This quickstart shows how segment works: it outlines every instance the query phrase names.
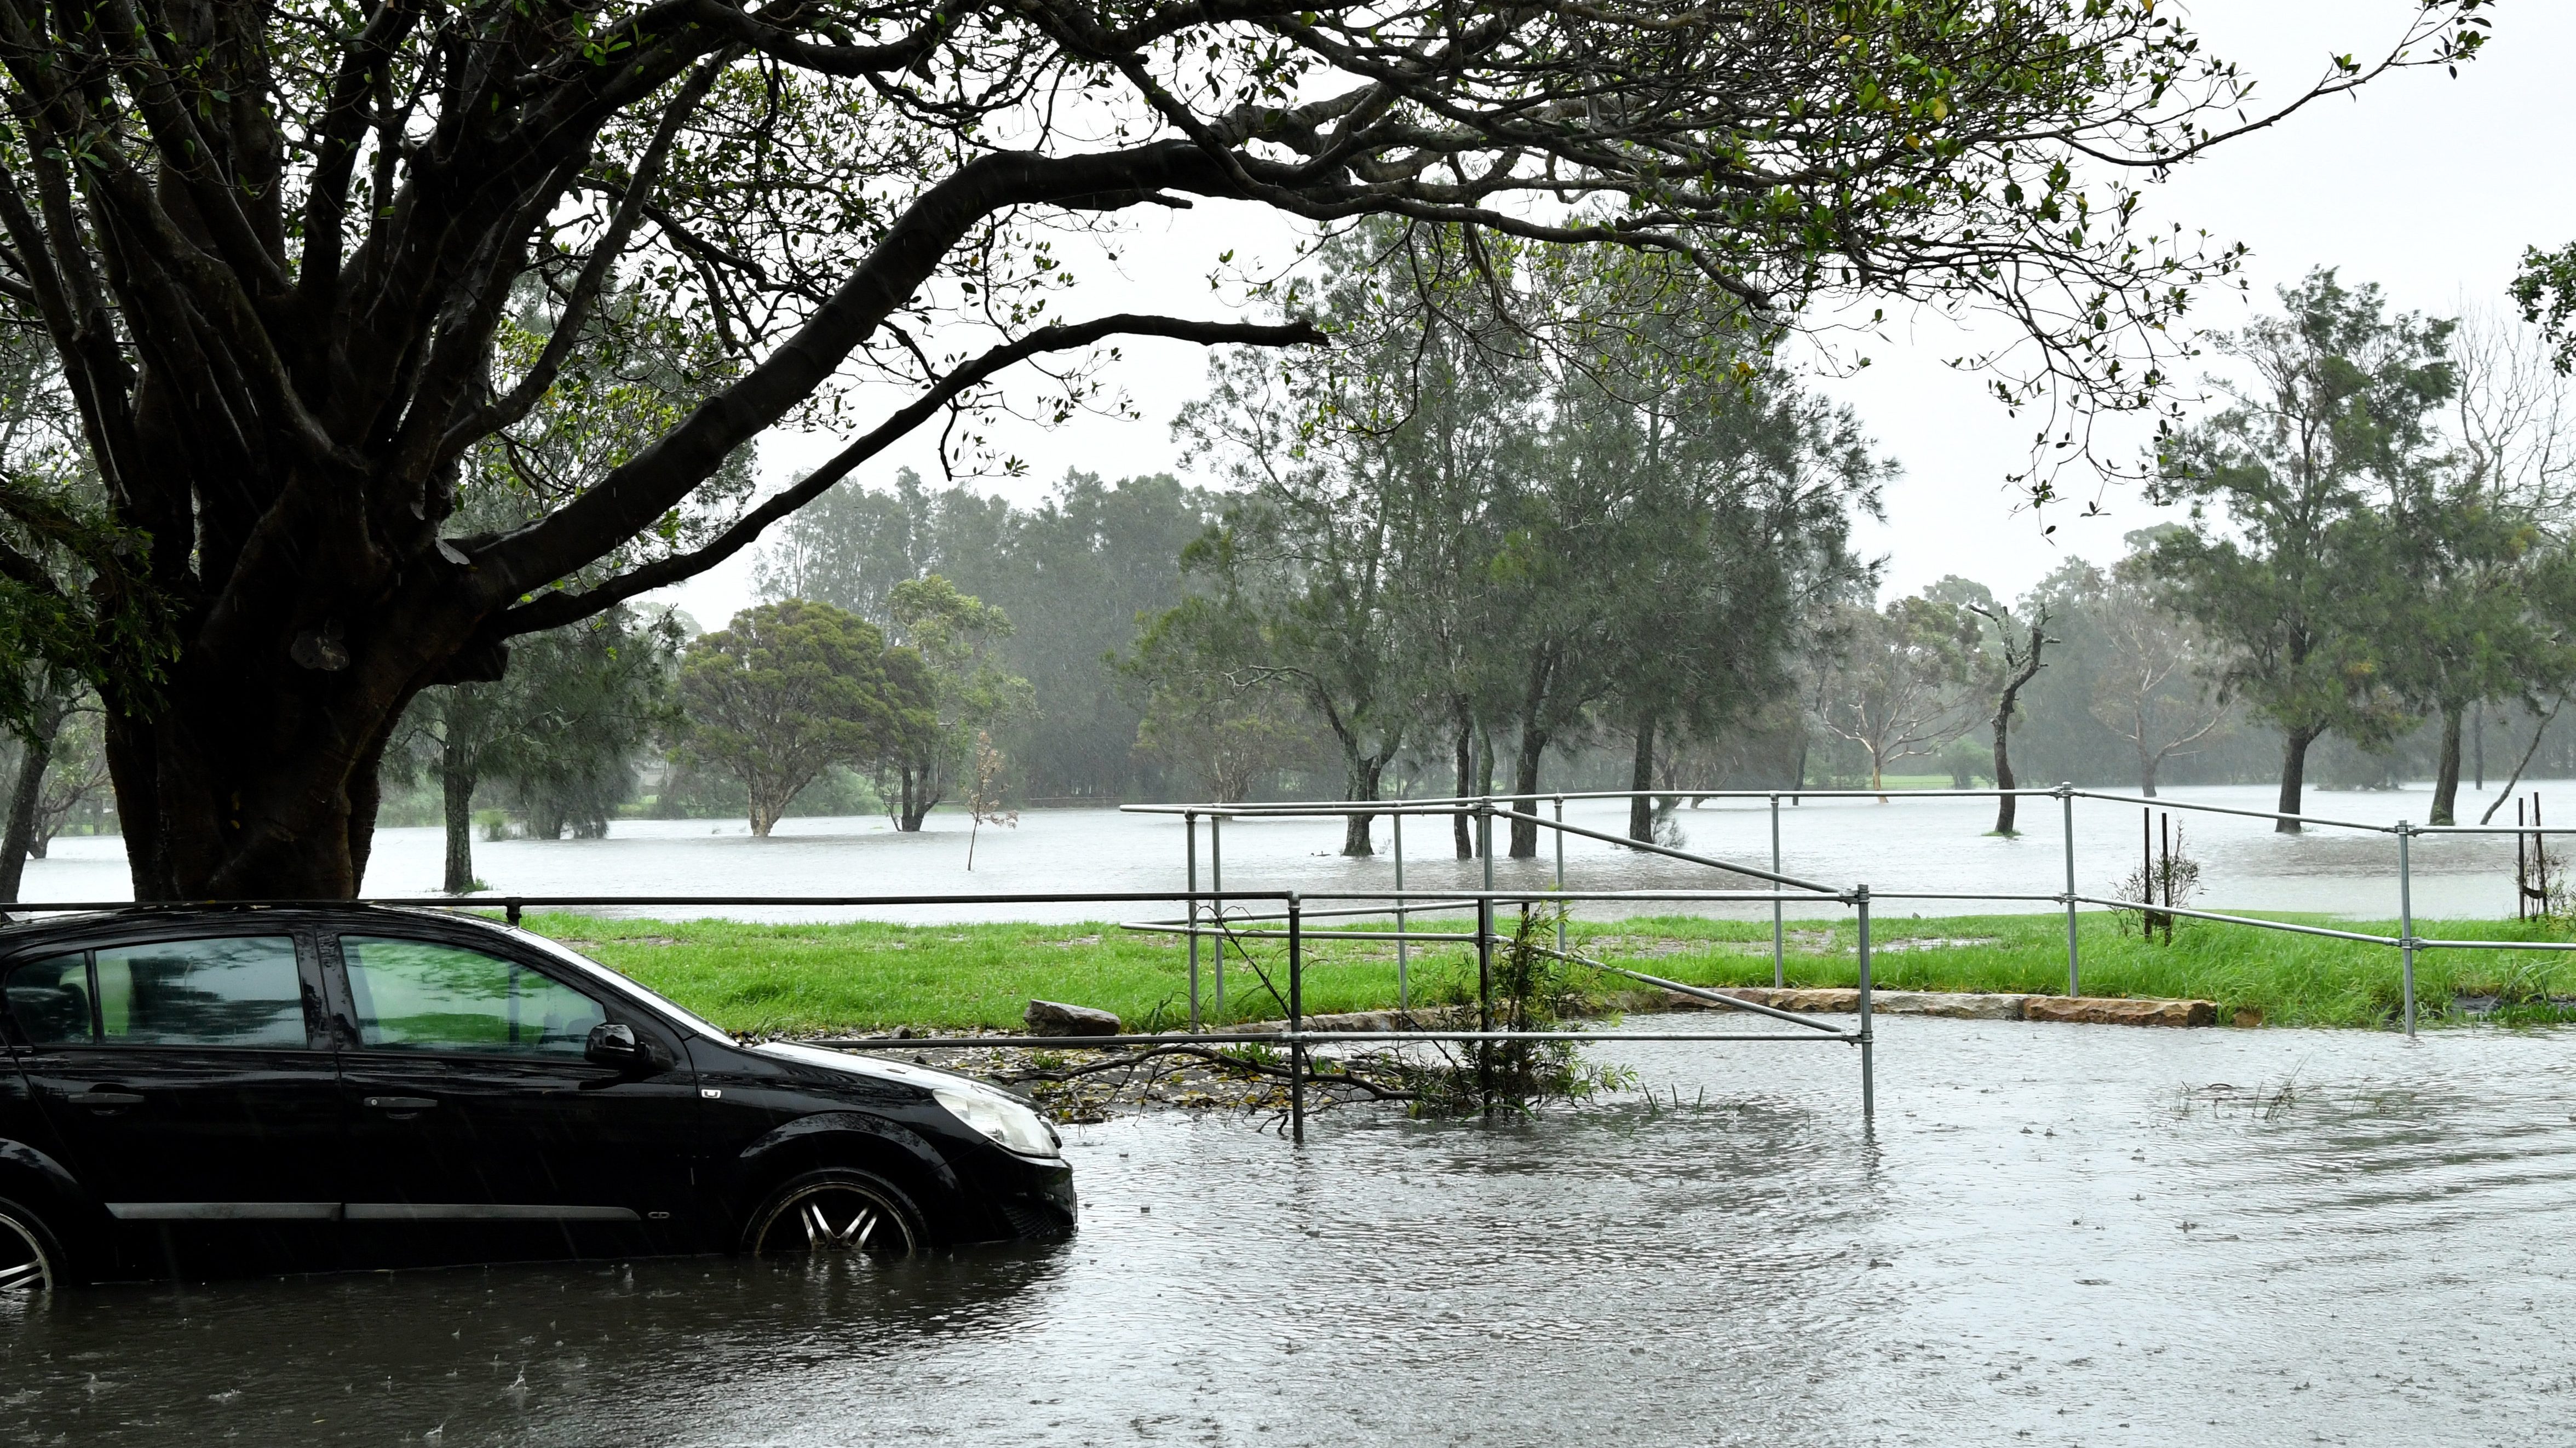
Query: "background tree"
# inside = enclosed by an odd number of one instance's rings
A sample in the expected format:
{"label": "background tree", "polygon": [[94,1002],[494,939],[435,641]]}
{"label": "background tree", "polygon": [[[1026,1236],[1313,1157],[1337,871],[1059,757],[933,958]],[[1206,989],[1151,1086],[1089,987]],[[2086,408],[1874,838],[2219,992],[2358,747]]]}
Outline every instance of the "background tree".
{"label": "background tree", "polygon": [[532,638],[521,647],[528,666],[499,681],[441,686],[419,694],[405,720],[404,748],[388,755],[388,768],[415,762],[440,782],[445,840],[442,891],[458,895],[482,888],[472,868],[473,800],[486,782],[508,785],[528,808],[531,835],[555,839],[569,826],[577,837],[601,837],[616,807],[632,794],[633,762],[650,737],[671,720],[670,673],[678,642],[668,617],[648,619],[623,609]]}
{"label": "background tree", "polygon": [[935,574],[898,583],[889,592],[888,609],[894,623],[893,636],[919,662],[930,689],[930,727],[898,731],[877,761],[878,790],[899,831],[914,833],[974,762],[974,738],[1030,710],[1030,685],[1001,667],[996,648],[1012,631],[1012,621],[1001,610],[960,592],[946,579]]}
{"label": "background tree", "polygon": [[1176,767],[1195,783],[1200,797],[1225,804],[1247,800],[1262,780],[1285,768],[1306,763],[1322,753],[1315,729],[1298,715],[1297,704],[1277,679],[1239,672],[1242,660],[1260,657],[1256,620],[1209,599],[1192,599],[1150,619],[1122,667],[1146,698],[1136,738],[1136,749]]}
{"label": "background tree", "polygon": [[2096,675],[2089,702],[2091,714],[2133,750],[2141,795],[2155,797],[2161,772],[2167,760],[2197,751],[2234,721],[2234,705],[2216,695],[2212,684],[2223,664],[2199,628],[2162,607],[2158,589],[2145,578],[2144,560],[2134,555],[2108,574],[2091,571],[2090,586],[2076,604],[2091,615],[2098,644]]}
{"label": "background tree", "polygon": [[1976,716],[1963,707],[1962,687],[1968,683],[1978,642],[1978,620],[1961,606],[1915,596],[1893,600],[1882,611],[1847,604],[1839,623],[1840,648],[1819,689],[1816,719],[1825,730],[1860,747],[1870,763],[1871,789],[1884,789],[1887,768],[1905,759],[1931,755],[1975,726]]}
{"label": "background tree", "polygon": [[[379,762],[411,698],[432,685],[499,677],[509,640],[571,623],[714,567],[944,408],[978,413],[1017,363],[1069,355],[1047,386],[1050,416],[1099,400],[1088,349],[1128,336],[1297,344],[1314,330],[1126,314],[1059,322],[1072,279],[1051,238],[1068,223],[1205,197],[1254,202],[1319,223],[1396,213],[1554,245],[1616,245],[1679,256],[1781,326],[1811,298],[1866,293],[2004,308],[2042,343],[2026,375],[2109,405],[2143,405],[2162,373],[2150,355],[2198,281],[2231,265],[2136,227],[2130,186],[2271,115],[2237,118],[2248,84],[2168,13],[2089,0],[1854,0],[1823,35],[1803,0],[1672,15],[1568,3],[1507,7],[1104,7],[1082,0],[753,9],[744,4],[325,5],[224,0],[144,16],[15,0],[0,9],[0,68],[13,125],[0,150],[0,299],[54,351],[108,506],[102,527],[61,531],[46,497],[0,490],[16,603],[66,620],[36,647],[97,686],[138,899],[341,895],[357,888],[373,833]],[[456,462],[484,442],[520,436],[575,354],[684,317],[718,341],[650,442],[545,498],[539,519],[498,533],[454,526]],[[769,428],[892,394],[908,397],[805,479],[758,502],[715,485],[727,463]],[[2385,60],[2339,66],[2311,95],[2473,50],[2475,0],[2441,0],[2416,15]],[[544,288],[555,323],[532,355],[499,344],[523,281]],[[70,588],[30,563],[40,534],[80,565]]]}
{"label": "background tree", "polygon": [[[2191,505],[2191,525],[2160,538],[2149,558],[2168,606],[2196,622],[2224,652],[2223,685],[2280,728],[2283,740],[2278,812],[2299,814],[2309,748],[2331,729],[2366,745],[2385,741],[2406,719],[2385,685],[2368,620],[2386,615],[2392,572],[2373,504],[2403,488],[2433,445],[2433,412],[2452,397],[2456,379],[2445,353],[2448,323],[2388,313],[2376,287],[2348,288],[2322,268],[2279,294],[2285,311],[2215,342],[2252,375],[2247,384],[2219,381],[2230,406],[2166,439],[2153,497]],[[2224,511],[2227,533],[2209,515],[2213,506]],[[2296,833],[2297,821],[2283,818],[2275,828]]]}
{"label": "background tree", "polygon": [[1139,615],[1158,614],[1183,600],[1180,554],[1216,516],[1206,495],[1163,474],[1108,482],[1093,474],[1070,470],[1050,497],[1030,508],[1015,507],[959,484],[933,492],[904,469],[889,493],[864,492],[847,481],[784,523],[760,561],[759,584],[763,598],[804,597],[838,604],[892,631],[891,598],[895,584],[935,573],[1007,615],[1015,626],[996,646],[1000,668],[1030,682],[1029,707],[994,729],[997,745],[1012,757],[1014,777],[1030,796],[1114,799],[1159,786],[1155,757],[1136,753],[1141,702],[1113,662],[1136,641]]}
{"label": "background tree", "polygon": [[68,816],[106,784],[96,724],[97,703],[80,680],[50,666],[38,665],[39,682],[29,692],[29,709],[11,730],[17,756],[4,831],[0,833],[0,902],[19,900],[26,860],[45,858],[50,842]]}
{"label": "background tree", "polygon": [[2061,641],[2047,635],[2050,619],[2048,605],[2042,602],[2029,610],[2026,624],[2014,621],[2009,607],[1999,604],[1969,604],[1967,610],[1986,620],[1993,633],[1992,652],[1985,656],[1984,684],[1995,705],[1991,716],[1993,776],[1998,795],[1996,835],[2016,835],[2016,781],[2011,765],[2009,731],[2017,712],[2019,696],[2045,666],[2045,648]]}
{"label": "background tree", "polygon": [[873,766],[882,756],[938,729],[935,687],[918,655],[907,649],[889,650],[876,627],[829,604],[787,599],[738,612],[728,627],[692,640],[680,664],[679,693],[688,728],[686,750],[695,760],[740,780],[748,792],[750,829],[765,838],[799,792],[828,765]]}

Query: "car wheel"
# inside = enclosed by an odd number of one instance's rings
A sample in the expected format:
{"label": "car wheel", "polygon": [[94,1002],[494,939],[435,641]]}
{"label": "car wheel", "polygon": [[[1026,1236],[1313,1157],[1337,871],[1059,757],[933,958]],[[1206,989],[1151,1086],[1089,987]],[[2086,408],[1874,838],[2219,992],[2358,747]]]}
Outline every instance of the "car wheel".
{"label": "car wheel", "polygon": [[908,1194],[882,1177],[849,1168],[826,1168],[798,1174],[779,1186],[747,1222],[742,1249],[751,1256],[780,1257],[847,1252],[889,1258],[911,1255],[928,1245],[920,1213]]}
{"label": "car wheel", "polygon": [[34,1212],[9,1199],[0,1198],[0,1301],[31,1296],[68,1283],[66,1257],[55,1235]]}

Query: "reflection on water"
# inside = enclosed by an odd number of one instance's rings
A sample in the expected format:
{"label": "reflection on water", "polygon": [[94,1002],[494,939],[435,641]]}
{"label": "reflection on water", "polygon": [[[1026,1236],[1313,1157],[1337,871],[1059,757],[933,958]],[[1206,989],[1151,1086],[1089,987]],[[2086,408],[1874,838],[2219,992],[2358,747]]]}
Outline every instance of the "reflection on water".
{"label": "reflection on water", "polygon": [[[1185,883],[1184,828],[1178,819],[1096,809],[1028,811],[1016,829],[984,829],[970,873],[964,817],[935,814],[926,833],[901,835],[879,818],[787,819],[773,839],[753,840],[739,821],[618,821],[609,840],[476,842],[476,872],[500,891],[527,894],[941,894],[1151,891]],[[1786,872],[1839,886],[1865,881],[1882,896],[1907,890],[2053,894],[2065,886],[2061,807],[2053,800],[2024,800],[2022,838],[1991,838],[1992,801],[1898,796],[1894,802],[1814,799],[1780,810]],[[2176,814],[2204,867],[2202,903],[2218,908],[2310,910],[2392,919],[2397,909],[2394,838],[2325,830],[2280,837],[2265,820]],[[1224,882],[1234,888],[1387,890],[1395,884],[1390,823],[1379,821],[1375,859],[1342,859],[1337,820],[1237,820],[1223,827]],[[2415,910],[2426,918],[2512,915],[2513,840],[2501,837],[2420,838],[2414,846]],[[123,899],[129,890],[119,840],[70,838],[27,867],[28,900]],[[1569,884],[1592,889],[1710,888],[1730,883],[1704,868],[1570,837],[1564,850]],[[2077,801],[2077,880],[2081,893],[2103,895],[2138,862],[2140,813],[2136,806]],[[1770,815],[1763,801],[1712,802],[1677,814],[1689,851],[1761,864],[1770,858]],[[378,831],[365,884],[371,894],[433,894],[441,877],[444,837],[435,828]],[[1406,827],[1407,885],[1441,889],[1481,882],[1481,865],[1455,860],[1445,820],[1414,819]],[[2428,814],[2429,792],[2314,793],[2309,808],[2334,817],[2381,825]],[[881,918],[939,921],[991,918],[1074,920],[1147,912],[1147,907],[1022,905],[1003,908],[928,906],[880,912]],[[2269,786],[2177,788],[2170,799],[2258,810],[2273,805]],[[1570,801],[1568,821],[1599,831],[1625,833],[1624,801]],[[1539,861],[1497,860],[1496,880],[1510,888],[1552,878],[1554,839],[1545,836]],[[2050,903],[1888,902],[1890,909],[1931,914],[1971,910],[2050,910]],[[1214,845],[1201,825],[1201,883],[1212,883]],[[1840,907],[1809,907],[1798,913],[1840,914]],[[2543,782],[2544,795],[2572,788]]]}
{"label": "reflection on water", "polygon": [[1883,1022],[1878,1130],[1858,1130],[1846,1051],[1626,1047],[1665,1109],[1629,1104],[1520,1125],[1422,1124],[1370,1113],[1326,1116],[1302,1153],[1235,1120],[1156,1116],[1089,1128],[1074,1147],[1088,1218],[1071,1244],[856,1271],[779,1269],[721,1259],[364,1276],[70,1294],[0,1328],[0,1440],[101,1445],[204,1439],[378,1443],[1556,1443],[2386,1442],[2556,1441],[2576,1382],[2562,1346],[2576,1326],[2576,1288],[2556,1259],[2576,1223],[2576,1089],[2564,1034],[2444,1033],[2413,1046],[2379,1033],[2145,1031],[1895,1018]]}

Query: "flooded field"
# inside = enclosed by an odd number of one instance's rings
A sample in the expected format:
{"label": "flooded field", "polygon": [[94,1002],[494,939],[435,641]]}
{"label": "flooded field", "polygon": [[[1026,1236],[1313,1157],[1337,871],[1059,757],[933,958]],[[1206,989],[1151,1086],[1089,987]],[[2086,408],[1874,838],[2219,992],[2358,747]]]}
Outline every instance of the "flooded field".
{"label": "flooded field", "polygon": [[[751,839],[741,821],[619,821],[604,841],[477,841],[476,872],[497,891],[530,894],[935,894],[1177,889],[1185,880],[1183,824],[1174,818],[1085,809],[1027,811],[1016,829],[984,829],[968,872],[965,817],[935,814],[924,833],[900,835],[882,818],[789,818],[771,839]],[[2021,838],[1991,837],[1992,801],[1897,796],[1893,802],[1812,799],[1780,811],[1786,871],[1839,885],[1866,881],[1879,894],[1911,890],[2052,893],[2064,888],[2064,851],[2059,803],[2024,800]],[[2319,829],[2297,836],[2275,835],[2268,821],[2175,812],[2204,868],[2201,903],[2218,908],[2304,910],[2386,918],[2397,912],[2396,845],[2391,836]],[[1386,890],[1394,885],[1391,826],[1378,822],[1376,859],[1342,859],[1337,820],[1237,820],[1223,827],[1224,882],[1236,888]],[[2415,910],[2426,918],[2511,916],[2514,848],[2510,837],[2420,839],[2414,844]],[[119,840],[71,837],[27,869],[28,900],[125,899],[129,887]],[[1705,888],[1724,883],[1704,868],[1569,837],[1567,879],[1582,889]],[[2140,813],[2136,806],[2077,801],[2077,880],[2082,893],[2103,894],[2138,861]],[[1770,858],[1770,815],[1764,801],[1717,802],[1676,812],[1689,851],[1762,864]],[[380,830],[365,885],[371,894],[428,894],[439,886],[444,836],[434,828]],[[1481,865],[1456,861],[1445,821],[1415,819],[1406,825],[1407,885],[1434,888],[1481,881]],[[2315,814],[2377,825],[2426,817],[2430,795],[2422,789],[2311,795]],[[984,909],[948,905],[878,912],[882,917],[914,921],[1095,918],[1116,908],[1061,905]],[[2174,789],[2171,800],[2269,810],[2269,786]],[[1602,832],[1625,832],[1624,801],[1571,801],[1568,821]],[[1540,861],[1497,860],[1496,880],[1510,887],[1551,879],[1554,841],[1543,837]],[[2047,903],[1910,902],[1888,908],[1927,914],[2056,909]],[[2536,786],[2576,812],[2576,784]],[[1202,824],[1201,869],[1209,870],[1211,845]],[[1840,907],[1792,907],[1810,914],[1840,914]]]}
{"label": "flooded field", "polygon": [[1236,1117],[1145,1116],[1082,1129],[1072,1147],[1088,1215],[1071,1244],[897,1265],[785,1271],[720,1259],[258,1281],[68,1293],[0,1326],[0,1441],[92,1445],[212,1441],[459,1445],[1021,1443],[1373,1444],[2535,1443],[2561,1440],[2576,1399],[2576,1282],[2559,1261],[2576,1225],[2576,1036],[2461,1030],[2407,1043],[2382,1033],[2183,1032],[1882,1018],[1877,1130],[1859,1129],[1851,1056],[1840,1047],[1623,1047],[1659,1097],[1490,1127],[1353,1111],[1323,1117],[1302,1153]]}

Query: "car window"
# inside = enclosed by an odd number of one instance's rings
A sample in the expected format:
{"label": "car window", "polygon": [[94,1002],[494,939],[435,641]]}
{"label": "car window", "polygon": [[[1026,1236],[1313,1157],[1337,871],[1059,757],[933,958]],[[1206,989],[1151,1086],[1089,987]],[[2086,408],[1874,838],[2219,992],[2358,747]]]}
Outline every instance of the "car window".
{"label": "car window", "polygon": [[22,964],[10,971],[5,986],[6,1009],[21,1038],[32,1045],[85,1044],[92,1040],[94,1031],[86,953],[75,953]]}
{"label": "car window", "polygon": [[606,1020],[601,1006],[589,996],[518,963],[456,946],[411,940],[343,936],[340,944],[363,1045],[371,1048],[580,1057],[592,1028]]}
{"label": "car window", "polygon": [[93,952],[93,972],[101,1037],[104,1043],[236,1047],[304,1047],[308,1037],[295,945],[290,937],[207,938],[103,947]]}

